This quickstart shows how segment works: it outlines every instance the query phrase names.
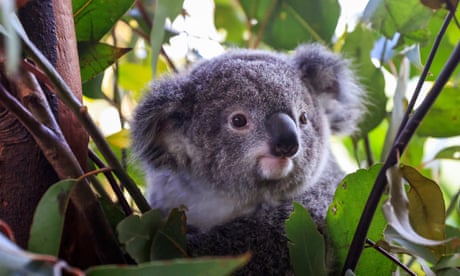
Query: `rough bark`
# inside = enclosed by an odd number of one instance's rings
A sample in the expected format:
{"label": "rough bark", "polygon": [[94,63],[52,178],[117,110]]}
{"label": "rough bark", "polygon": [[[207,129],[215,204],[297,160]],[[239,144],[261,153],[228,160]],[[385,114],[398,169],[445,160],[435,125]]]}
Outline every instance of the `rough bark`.
{"label": "rough bark", "polygon": [[[55,173],[28,132],[6,108],[0,106],[0,217],[12,227],[17,243],[24,248],[27,244],[29,231],[33,216],[33,212],[41,197],[51,184],[55,183],[58,179]],[[54,31],[54,20],[51,0],[31,1],[19,10],[19,15],[32,39],[52,62],[56,60],[56,56],[52,49],[56,42]],[[11,89],[3,73],[0,80],[4,86]],[[56,102],[52,93],[46,91],[50,103]]]}

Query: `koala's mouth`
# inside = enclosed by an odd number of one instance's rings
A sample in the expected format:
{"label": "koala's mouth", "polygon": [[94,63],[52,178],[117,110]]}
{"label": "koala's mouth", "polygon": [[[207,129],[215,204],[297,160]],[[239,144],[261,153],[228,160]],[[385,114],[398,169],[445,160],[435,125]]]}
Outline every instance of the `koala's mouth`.
{"label": "koala's mouth", "polygon": [[275,180],[283,178],[287,176],[293,169],[294,165],[292,159],[288,157],[277,157],[269,155],[263,155],[258,160],[258,172],[261,177],[266,180]]}

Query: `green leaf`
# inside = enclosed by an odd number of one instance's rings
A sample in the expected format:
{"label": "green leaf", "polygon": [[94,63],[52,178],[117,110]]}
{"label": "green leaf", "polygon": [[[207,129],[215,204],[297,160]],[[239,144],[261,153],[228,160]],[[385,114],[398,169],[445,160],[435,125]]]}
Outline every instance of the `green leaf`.
{"label": "green leaf", "polygon": [[157,209],[153,209],[140,216],[134,214],[127,217],[118,224],[117,228],[118,238],[121,243],[124,244],[126,250],[131,257],[138,263],[142,263],[150,261],[150,249],[154,236],[160,227],[162,222],[162,213]]}
{"label": "green leaf", "polygon": [[386,116],[386,106],[387,98],[384,91],[385,83],[382,71],[376,68],[372,63],[370,54],[373,47],[374,36],[369,29],[362,25],[358,25],[353,32],[347,35],[342,51],[344,56],[352,60],[356,67],[354,68],[363,87],[367,93],[365,97],[366,112],[359,126],[360,130],[360,136],[363,136],[379,125]]}
{"label": "green leaf", "polygon": [[422,121],[418,129],[417,134],[421,136],[444,137],[450,137],[460,135],[460,93],[458,93],[458,87],[446,86]]}
{"label": "green leaf", "polygon": [[73,11],[77,41],[90,41],[94,42],[98,41],[112,28],[116,21],[124,15],[133,4],[135,0],[119,0],[115,1],[107,0],[72,0]]}
{"label": "green leaf", "polygon": [[[139,93],[142,90],[147,88],[147,84],[151,81],[152,77],[152,69],[150,64],[144,64],[128,63],[124,62],[119,65],[119,85],[125,89]],[[160,64],[160,62],[157,63]]]}
{"label": "green leaf", "polygon": [[[343,267],[349,248],[366,202],[381,166],[382,165],[376,165],[367,170],[361,169],[351,174],[347,175],[337,188],[333,201],[330,206],[326,217],[329,236],[331,242],[333,246],[335,255],[337,260],[337,267]],[[380,275],[391,275],[394,265],[374,249],[365,249],[357,266],[356,275],[374,275],[377,267]],[[383,238],[383,233],[386,223],[384,218],[381,212],[376,212],[367,236],[372,240],[376,241]]]}
{"label": "green leaf", "polygon": [[407,0],[403,1],[397,0],[381,0],[379,1],[371,1],[366,8],[365,14],[367,18],[370,18],[373,28],[384,34],[387,38],[391,39],[395,33],[399,33],[402,37],[406,37],[419,42],[425,42],[428,38],[427,25],[433,13],[431,10],[420,4],[419,0]]}
{"label": "green leaf", "polygon": [[[445,224],[446,214],[443,196],[440,188],[436,182],[423,176],[415,169],[409,166],[402,165],[400,169],[404,178],[409,182],[410,188],[408,192],[409,208],[409,216],[410,222],[415,231],[424,237],[434,240],[442,240],[446,239]],[[445,248],[441,247],[435,247],[434,249],[438,254],[439,256],[444,253]]]}
{"label": "green leaf", "polygon": [[78,43],[78,47],[81,76],[82,82],[84,82],[96,76],[117,60],[126,53],[132,49],[128,48],[118,48],[107,44],[99,43],[83,42]]}
{"label": "green leaf", "polygon": [[158,59],[164,39],[165,33],[164,27],[166,19],[169,18],[172,20],[181,12],[184,0],[157,0],[155,13],[153,21],[153,26],[150,34],[151,36],[151,42],[150,40],[152,55],[152,62],[153,74],[156,75],[156,68]]}
{"label": "green leaf", "polygon": [[39,202],[35,212],[31,228],[28,246],[28,250],[37,253],[58,256],[60,245],[65,216],[70,197],[70,194],[73,188],[79,181],[72,179],[67,179],[53,184],[45,193]]}
{"label": "green leaf", "polygon": [[185,212],[176,208],[172,209],[164,225],[160,228],[156,234],[151,248],[150,259],[153,260],[161,260],[175,258],[186,257],[186,223]]}
{"label": "green leaf", "polygon": [[258,23],[253,28],[253,33],[258,35],[262,32],[262,38],[265,43],[277,49],[293,49],[300,43],[308,41],[318,41],[324,44],[330,43],[336,27],[340,12],[340,7],[337,0],[281,0],[277,1],[265,0],[256,1],[248,0],[241,0],[240,3],[249,21]]}
{"label": "green leaf", "polygon": [[105,99],[104,93],[103,93],[101,88],[102,86],[102,82],[104,77],[104,73],[103,72],[99,73],[99,74],[83,83],[82,84],[83,95],[86,97],[93,99]]}
{"label": "green leaf", "polygon": [[388,200],[383,204],[382,209],[388,224],[400,235],[405,239],[416,244],[428,246],[439,246],[447,241],[429,239],[424,237],[417,233],[411,223],[409,212],[409,202],[402,179],[403,177],[403,169],[395,166],[388,169],[386,172],[390,193]]}
{"label": "green leaf", "polygon": [[455,253],[457,254],[447,255],[443,256],[435,266],[434,269],[439,270],[441,269],[452,268],[460,267],[460,253]]}
{"label": "green leaf", "polygon": [[190,276],[213,275],[229,275],[238,268],[246,264],[250,258],[250,254],[245,254],[237,257],[221,257],[207,258],[185,259],[179,259],[164,261],[158,261],[147,263],[137,266],[125,266],[113,265],[93,267],[87,271],[87,276],[123,276],[154,275],[168,276],[185,275]]}
{"label": "green leaf", "polygon": [[128,129],[123,129],[107,137],[106,138],[107,142],[111,145],[121,149],[125,149],[129,147],[130,145],[130,133]]}
{"label": "green leaf", "polygon": [[460,160],[460,146],[452,146],[443,149],[436,154],[434,158],[435,159],[445,159]]}
{"label": "green leaf", "polygon": [[246,27],[244,17],[244,13],[239,6],[235,5],[235,1],[227,0],[216,0],[215,3],[215,15],[214,19],[215,25],[218,30],[225,30],[226,34],[226,38],[225,39],[227,43],[234,44],[242,46],[244,42],[244,34]]}
{"label": "green leaf", "polygon": [[303,206],[296,202],[294,202],[294,211],[285,222],[286,234],[289,240],[288,244],[290,257],[293,268],[296,275],[327,275],[325,268],[325,249],[324,238],[318,231],[316,226],[307,210]]}

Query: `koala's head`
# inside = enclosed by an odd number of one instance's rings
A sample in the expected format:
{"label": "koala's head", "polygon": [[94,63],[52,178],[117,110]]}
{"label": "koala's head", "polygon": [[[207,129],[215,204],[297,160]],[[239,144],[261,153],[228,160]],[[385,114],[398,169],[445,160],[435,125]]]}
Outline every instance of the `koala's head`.
{"label": "koala's head", "polygon": [[203,185],[205,189],[244,201],[278,200],[298,193],[313,185],[323,170],[328,157],[327,148],[330,133],[341,134],[353,132],[361,112],[362,91],[355,82],[346,61],[318,45],[305,45],[298,48],[292,57],[263,51],[247,50],[234,50],[208,61],[201,62],[189,71],[154,83],[152,91],[138,107],[132,126],[134,149],[148,170],[168,170],[194,180],[192,185]]}

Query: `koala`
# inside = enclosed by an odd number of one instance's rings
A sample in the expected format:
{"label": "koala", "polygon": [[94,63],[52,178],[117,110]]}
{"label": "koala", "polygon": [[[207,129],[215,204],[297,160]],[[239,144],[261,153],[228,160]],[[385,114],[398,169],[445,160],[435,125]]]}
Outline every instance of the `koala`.
{"label": "koala", "polygon": [[188,250],[192,256],[237,255],[249,251],[252,255],[251,261],[235,274],[254,275],[276,275],[293,274],[283,224],[293,210],[293,200],[305,206],[323,234],[326,213],[336,188],[344,174],[339,167],[329,148],[329,137],[333,135],[353,133],[363,113],[363,92],[352,72],[348,61],[318,44],[305,44],[298,47],[292,55],[260,50],[234,49],[212,59],[199,62],[187,71],[153,82],[151,90],[137,107],[131,126],[133,150],[144,166],[148,186],[147,197],[152,208],[158,208],[165,212],[181,205],[187,206]]}

